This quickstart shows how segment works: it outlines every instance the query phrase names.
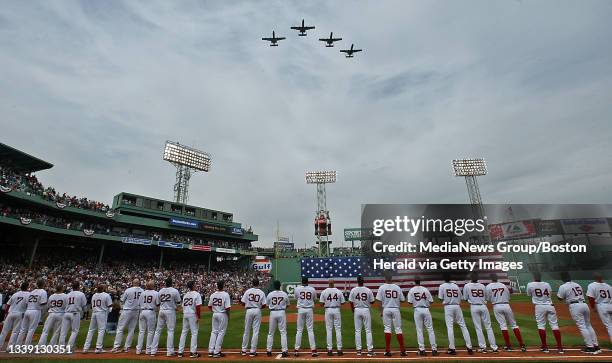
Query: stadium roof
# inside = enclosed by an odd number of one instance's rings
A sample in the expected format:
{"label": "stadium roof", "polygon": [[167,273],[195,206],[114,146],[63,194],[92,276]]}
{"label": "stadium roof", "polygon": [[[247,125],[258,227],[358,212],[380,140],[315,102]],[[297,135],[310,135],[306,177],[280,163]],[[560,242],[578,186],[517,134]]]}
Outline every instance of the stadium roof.
{"label": "stadium roof", "polygon": [[52,168],[53,164],[40,159],[2,143],[0,143],[0,165],[5,166],[17,172],[29,173]]}

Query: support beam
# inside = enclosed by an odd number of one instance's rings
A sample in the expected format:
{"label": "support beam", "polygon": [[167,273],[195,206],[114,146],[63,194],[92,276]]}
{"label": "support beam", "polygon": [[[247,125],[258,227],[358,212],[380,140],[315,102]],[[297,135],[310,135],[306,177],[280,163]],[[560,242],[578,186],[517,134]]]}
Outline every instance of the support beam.
{"label": "support beam", "polygon": [[105,248],[105,244],[103,243],[101,246],[98,260],[97,264],[100,265],[102,264],[102,260],[104,255]]}
{"label": "support beam", "polygon": [[34,259],[36,254],[39,243],[39,239],[40,238],[36,237],[34,243],[34,244],[29,261],[29,267],[31,268],[33,264]]}
{"label": "support beam", "polygon": [[164,250],[162,249],[164,248],[160,249],[160,253],[159,268],[160,269],[162,268],[163,264]]}

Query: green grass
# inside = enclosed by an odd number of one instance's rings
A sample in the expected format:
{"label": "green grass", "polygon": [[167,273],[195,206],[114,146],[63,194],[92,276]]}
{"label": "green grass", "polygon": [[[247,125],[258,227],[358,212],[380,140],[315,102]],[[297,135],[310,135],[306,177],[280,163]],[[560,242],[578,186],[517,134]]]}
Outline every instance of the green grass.
{"label": "green grass", "polygon": [[[244,310],[238,309],[232,311],[228,328],[223,345],[224,349],[240,349],[242,340],[244,321]],[[539,346],[540,342],[534,317],[532,314],[527,315],[515,313],[516,318],[520,327],[525,343],[531,346]],[[402,325],[406,346],[414,349],[417,345],[415,328],[412,308],[402,307]],[[437,306],[432,308],[432,314],[437,343],[441,350],[445,349],[448,343],[442,307]],[[342,309],[342,325],[343,345],[345,349],[354,349],[354,329],[352,312],[347,309]],[[198,338],[198,347],[200,351],[207,351],[211,328],[211,313],[204,312],[200,321],[200,326]],[[384,348],[384,338],[382,321],[378,308],[372,308],[372,329],[375,348]],[[324,350],[326,338],[325,326],[322,322],[315,322],[316,343],[319,350]],[[579,335],[565,333],[563,337],[563,344],[568,347],[573,346],[582,346],[582,339]],[[467,304],[463,308],[465,319],[469,330],[473,345],[477,346],[475,333]],[[82,348],[90,321],[83,320],[77,341],[77,350]],[[259,338],[259,350],[264,351],[268,328],[268,323],[262,323]],[[296,323],[288,323],[288,335],[289,349],[293,351],[296,327]],[[497,345],[503,345],[503,339],[501,333],[490,309],[493,328],[496,334]],[[174,345],[177,349],[182,323],[182,319],[179,313],[175,333]],[[464,347],[462,335],[459,329],[455,326],[455,336],[457,348]],[[104,348],[111,348],[114,340],[114,335],[106,334],[104,341]],[[573,321],[565,319],[558,319],[561,327],[574,325]],[[302,349],[308,349],[307,334],[305,330],[302,339]],[[280,338],[277,331],[275,336],[274,347],[280,349]],[[160,339],[160,348],[165,347],[166,336],[165,331]],[[512,301],[530,301],[524,296],[515,296]],[[315,308],[315,314],[324,314],[324,308]],[[136,328],[132,346],[136,345],[138,328]],[[398,345],[396,339],[392,337],[392,347],[397,349]],[[548,334],[550,343],[554,342],[550,328]],[[295,306],[288,310],[288,314],[295,314]],[[516,346],[515,338],[511,332],[511,341]],[[426,346],[429,346],[426,331],[425,333]],[[362,335],[362,343],[365,344],[365,337]],[[187,347],[191,338],[188,335]],[[95,345],[95,336],[91,346]],[[263,315],[269,315],[267,310]]]}

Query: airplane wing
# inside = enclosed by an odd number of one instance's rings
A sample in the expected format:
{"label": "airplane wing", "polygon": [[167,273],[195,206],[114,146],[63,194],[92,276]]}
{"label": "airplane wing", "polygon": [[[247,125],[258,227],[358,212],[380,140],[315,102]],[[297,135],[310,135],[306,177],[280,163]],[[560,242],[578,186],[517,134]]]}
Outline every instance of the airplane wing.
{"label": "airplane wing", "polygon": [[315,29],[315,26],[305,26],[304,29],[306,30],[310,30]]}
{"label": "airplane wing", "polygon": [[342,38],[330,38],[332,39],[327,39],[333,42],[342,40]]}
{"label": "airplane wing", "polygon": [[278,38],[274,38],[278,41],[279,40],[283,40],[287,38],[283,37],[276,37]]}
{"label": "airplane wing", "polygon": [[326,42],[330,39],[328,38],[319,38],[319,41],[323,41]]}
{"label": "airplane wing", "polygon": [[262,38],[262,40],[267,41],[273,41],[274,38],[264,38],[266,37]]}
{"label": "airplane wing", "polygon": [[290,29],[297,30],[301,30],[304,28],[297,26],[293,26],[291,27],[290,28]]}
{"label": "airplane wing", "polygon": [[350,52],[350,50],[341,50],[339,51],[345,53],[349,54]]}
{"label": "airplane wing", "polygon": [[354,49],[353,52],[360,52],[363,50],[361,49]]}

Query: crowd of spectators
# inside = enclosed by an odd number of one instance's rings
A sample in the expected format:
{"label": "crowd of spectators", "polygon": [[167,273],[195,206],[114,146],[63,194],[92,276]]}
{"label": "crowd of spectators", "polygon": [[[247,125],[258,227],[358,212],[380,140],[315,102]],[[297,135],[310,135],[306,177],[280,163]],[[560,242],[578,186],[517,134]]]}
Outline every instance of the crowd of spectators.
{"label": "crowd of spectators", "polygon": [[65,193],[59,193],[52,187],[44,187],[34,174],[22,174],[14,172],[6,167],[0,166],[0,186],[27,193],[40,196],[45,200],[77,208],[103,212],[110,210],[110,207],[106,204],[83,197],[72,196]]}
{"label": "crowd of spectators", "polygon": [[175,286],[182,294],[188,291],[186,285],[189,280],[195,280],[197,289],[205,299],[216,290],[216,283],[221,280],[226,281],[225,289],[236,303],[240,298],[243,292],[251,286],[251,282],[254,277],[259,277],[261,287],[267,287],[270,278],[268,274],[242,268],[237,262],[225,261],[220,264],[213,265],[210,272],[206,266],[173,262],[162,268],[158,267],[156,261],[136,261],[132,258],[123,260],[115,258],[110,262],[98,264],[95,257],[66,258],[65,254],[47,255],[38,257],[32,267],[28,267],[27,263],[3,256],[0,260],[2,267],[0,271],[0,292],[6,298],[17,290],[21,282],[28,281],[33,285],[37,279],[43,279],[46,283],[46,288],[49,293],[53,292],[59,284],[68,289],[73,281],[79,281],[83,286],[82,290],[88,297],[92,295],[96,286],[103,284],[107,286],[110,293],[116,300],[126,288],[130,287],[134,278],[139,278],[143,287],[146,281],[153,280],[156,284],[157,290],[164,286],[164,282],[167,277],[172,277]]}
{"label": "crowd of spectators", "polygon": [[145,231],[139,228],[136,233],[132,232],[130,228],[115,228],[110,220],[106,223],[100,222],[93,223],[71,218],[62,217],[50,215],[34,209],[13,207],[0,203],[0,216],[17,219],[23,222],[40,224],[51,227],[77,231],[86,231],[100,234],[124,237],[140,238],[184,243],[189,244],[207,245],[213,247],[227,248],[243,250],[251,250],[251,243],[205,239],[194,236],[171,233],[167,233],[160,231]]}

